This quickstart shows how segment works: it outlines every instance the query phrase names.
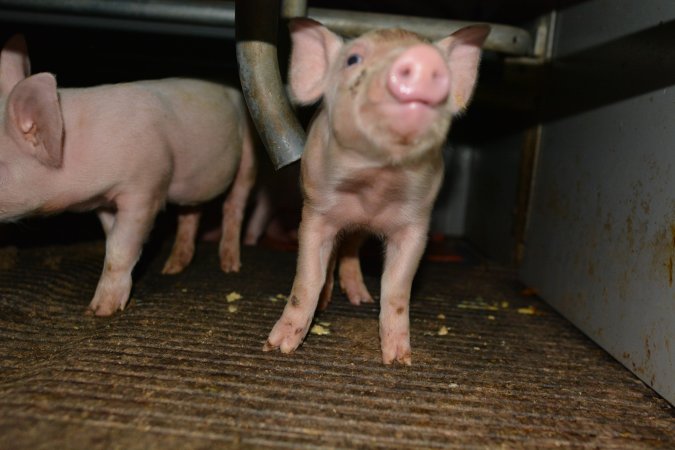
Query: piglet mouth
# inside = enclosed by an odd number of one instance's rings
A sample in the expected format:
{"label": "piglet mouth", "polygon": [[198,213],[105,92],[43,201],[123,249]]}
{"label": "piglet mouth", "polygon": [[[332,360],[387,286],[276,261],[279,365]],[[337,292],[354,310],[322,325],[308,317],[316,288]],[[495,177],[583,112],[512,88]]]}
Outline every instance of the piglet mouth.
{"label": "piglet mouth", "polygon": [[430,127],[439,119],[440,113],[438,106],[421,101],[413,101],[399,102],[394,100],[381,105],[382,111],[388,123],[389,130],[403,141],[413,140],[418,136],[425,134]]}

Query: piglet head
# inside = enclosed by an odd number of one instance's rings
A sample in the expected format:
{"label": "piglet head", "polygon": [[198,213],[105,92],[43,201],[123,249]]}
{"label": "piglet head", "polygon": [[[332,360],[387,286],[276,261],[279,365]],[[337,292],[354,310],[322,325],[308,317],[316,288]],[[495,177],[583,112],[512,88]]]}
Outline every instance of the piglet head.
{"label": "piglet head", "polygon": [[27,55],[25,42],[21,36],[15,36],[5,45],[0,54],[0,183],[3,187],[0,193],[0,218],[11,218],[30,211],[34,191],[48,171],[61,166],[63,157],[63,141],[64,127],[55,78],[52,74],[44,73],[29,76],[30,66]]}
{"label": "piglet head", "polygon": [[439,41],[431,43],[415,33],[399,29],[374,30],[352,41],[346,42],[317,22],[309,19],[294,19],[290,25],[293,46],[289,77],[292,95],[297,102],[304,104],[312,103],[323,97],[323,105],[329,117],[332,136],[341,146],[355,149],[394,163],[417,158],[431,149],[437,149],[447,134],[452,116],[465,109],[471,98],[476,80],[482,45],[490,30],[488,26],[478,25],[466,27]]}

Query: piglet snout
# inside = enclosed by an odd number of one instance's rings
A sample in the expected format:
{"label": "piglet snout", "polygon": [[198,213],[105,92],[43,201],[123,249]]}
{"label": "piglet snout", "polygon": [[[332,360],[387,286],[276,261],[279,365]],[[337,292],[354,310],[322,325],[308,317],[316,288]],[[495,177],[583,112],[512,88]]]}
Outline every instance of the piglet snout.
{"label": "piglet snout", "polygon": [[400,102],[406,103],[411,102],[418,102],[433,106],[443,103],[449,95],[449,72],[445,61],[435,48],[426,44],[419,44],[411,47],[398,56],[391,66],[387,81],[387,87],[391,94]]}

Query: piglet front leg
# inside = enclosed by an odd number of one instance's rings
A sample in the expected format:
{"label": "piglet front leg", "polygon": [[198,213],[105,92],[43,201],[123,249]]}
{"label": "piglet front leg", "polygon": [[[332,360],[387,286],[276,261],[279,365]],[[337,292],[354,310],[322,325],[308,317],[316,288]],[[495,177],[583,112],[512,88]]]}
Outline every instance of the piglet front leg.
{"label": "piglet front leg", "polygon": [[280,318],[274,326],[263,348],[264,352],[279,348],[282,353],[289,353],[295,350],[302,342],[307,333],[318,303],[319,296],[325,283],[329,263],[337,230],[320,215],[305,207],[303,211],[303,217],[300,225],[298,259],[296,275],[289,299]]}
{"label": "piglet front leg", "polygon": [[407,365],[411,365],[411,353],[409,323],[409,303],[412,283],[426,244],[427,224],[408,225],[388,236],[386,243],[386,255],[381,287],[380,336],[383,363],[390,364],[395,361]]}
{"label": "piglet front leg", "polygon": [[118,200],[118,209],[115,215],[115,219],[107,233],[105,259],[102,273],[93,298],[86,313],[101,316],[108,316],[113,314],[118,310],[123,310],[129,298],[132,284],[132,270],[140,256],[143,243],[152,227],[159,205],[156,199],[138,197]]}

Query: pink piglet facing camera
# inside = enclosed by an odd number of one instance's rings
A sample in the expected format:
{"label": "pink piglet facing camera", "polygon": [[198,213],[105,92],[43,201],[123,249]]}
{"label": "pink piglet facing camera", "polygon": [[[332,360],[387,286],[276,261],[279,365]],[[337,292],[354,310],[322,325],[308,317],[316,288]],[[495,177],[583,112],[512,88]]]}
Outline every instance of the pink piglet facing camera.
{"label": "pink piglet facing camera", "polygon": [[[431,211],[443,177],[442,145],[447,135],[452,117],[466,108],[472,96],[483,44],[491,29],[484,25],[467,26],[436,42],[429,42],[417,34],[399,29],[375,30],[347,43],[316,21],[296,18],[290,24],[292,47],[289,78],[292,96],[297,103],[308,104],[324,99],[309,129],[301,165],[303,200],[302,219],[299,230],[299,252],[296,275],[285,309],[273,328],[263,349],[267,351],[279,348],[284,353],[292,352],[303,342],[317,306],[327,306],[332,291],[334,268],[337,260],[340,285],[352,304],[374,301],[363,281],[358,255],[365,233],[374,233],[384,239],[386,251],[381,287],[380,337],[383,363],[411,364],[409,321],[409,304],[412,282],[425,247]],[[334,249],[338,236],[341,245]]]}
{"label": "pink piglet facing camera", "polygon": [[[118,84],[76,89],[57,89],[55,77],[47,72],[31,75],[25,40],[17,35],[8,41],[0,54],[0,109],[2,116],[0,135],[0,221],[14,221],[24,216],[53,214],[66,210],[97,210],[106,235],[105,261],[99,282],[88,309],[89,313],[106,316],[124,308],[129,298],[132,282],[132,272],[158,212],[168,202],[189,206],[198,205],[230,189],[223,206],[223,230],[220,246],[221,267],[226,272],[240,270],[240,232],[243,212],[256,173],[252,129],[241,94],[237,89],[206,81],[179,78]],[[200,215],[197,208],[187,208],[179,216],[177,236],[172,252],[164,267],[164,273],[177,273],[188,265],[194,253],[194,242]]]}

